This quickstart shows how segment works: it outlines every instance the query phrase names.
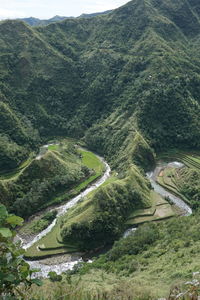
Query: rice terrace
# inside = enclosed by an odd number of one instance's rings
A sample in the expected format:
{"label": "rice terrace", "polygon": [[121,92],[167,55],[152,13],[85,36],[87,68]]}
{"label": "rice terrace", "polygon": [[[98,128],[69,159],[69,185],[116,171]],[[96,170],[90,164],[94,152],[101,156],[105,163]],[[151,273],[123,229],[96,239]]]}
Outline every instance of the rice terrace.
{"label": "rice terrace", "polygon": [[0,103],[0,299],[33,300],[159,300],[197,300],[200,295],[200,88],[200,2],[196,0],[109,0],[77,1],[49,0],[44,1],[34,0],[24,1],[0,0]]}

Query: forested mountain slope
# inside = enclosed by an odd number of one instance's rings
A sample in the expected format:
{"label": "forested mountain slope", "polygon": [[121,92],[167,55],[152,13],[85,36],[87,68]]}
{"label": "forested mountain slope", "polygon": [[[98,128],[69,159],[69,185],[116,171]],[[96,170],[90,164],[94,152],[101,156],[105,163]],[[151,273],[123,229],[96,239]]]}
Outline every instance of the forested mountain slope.
{"label": "forested mountain slope", "polygon": [[44,26],[54,22],[58,22],[63,20],[69,17],[66,17],[57,15],[49,19],[42,19],[31,17],[18,19],[22,21],[23,21],[29,25],[32,26]]}
{"label": "forested mountain slope", "polygon": [[[5,198],[4,203],[25,217],[40,209],[41,196],[45,206],[51,196],[49,185],[60,189],[60,180],[63,174],[68,183],[71,167],[63,165],[58,154],[49,153],[41,160],[30,161],[28,167],[21,173],[20,168],[34,150],[34,158],[42,141],[58,137],[71,137],[81,140],[90,149],[104,156],[114,171],[114,179],[89,197],[87,202],[79,202],[80,206],[70,210],[69,215],[63,219],[61,234],[64,242],[74,238],[80,238],[79,245],[82,249],[86,249],[85,244],[90,241],[89,249],[103,244],[104,238],[106,243],[118,239],[123,232],[127,214],[139,208],[147,208],[149,204],[151,187],[144,173],[154,165],[155,154],[174,148],[181,150],[190,149],[197,151],[200,147],[200,3],[196,0],[133,0],[108,14],[89,18],[75,18],[39,27],[32,27],[21,21],[0,21],[0,172],[5,174],[9,170],[18,168],[19,176],[10,183],[4,181],[0,187],[0,196]],[[188,185],[199,182],[195,172],[189,170],[178,184],[188,197]],[[80,179],[86,179],[89,171],[79,164],[73,168],[76,172],[73,183],[79,183]],[[175,253],[180,243],[170,235],[171,249]],[[186,273],[197,271],[196,261]],[[127,267],[133,257],[127,258],[121,257]],[[153,239],[158,239],[157,233],[163,238],[165,234],[158,230]],[[141,257],[143,267],[148,269],[148,262]],[[189,256],[197,248],[188,248],[187,261]],[[190,247],[190,242],[183,240],[183,247]],[[161,272],[155,266],[155,274],[160,276]],[[184,255],[181,250],[174,259],[179,259],[178,255]],[[50,175],[45,172],[47,163],[49,170]],[[74,162],[75,165],[81,157],[77,156]],[[156,259],[164,254],[160,250]],[[195,202],[199,192],[196,187]],[[168,244],[166,238],[161,248]],[[146,234],[148,246],[150,235]],[[172,279],[181,277],[176,273]],[[165,255],[167,262],[171,258]],[[34,184],[29,184],[34,177]],[[146,253],[147,260],[151,255]],[[119,269],[125,267],[119,264]]]}
{"label": "forested mountain slope", "polygon": [[[111,156],[124,144],[131,143],[137,129],[156,151],[165,147],[180,146],[199,147],[199,133],[198,129],[200,121],[199,94],[199,76],[200,60],[198,52],[200,27],[199,18],[200,10],[198,2],[193,0],[164,1],[147,0],[139,1],[134,0],[107,15],[87,19],[72,19],[42,27],[31,28],[20,21],[5,21],[0,24],[1,46],[1,81],[2,101],[28,118],[34,128],[38,129],[41,135],[67,135],[83,137],[88,130],[87,137],[93,136],[92,144],[98,151]],[[111,143],[117,146],[110,148]]]}
{"label": "forested mountain slope", "polygon": [[[18,19],[24,21],[26,23],[31,26],[44,26],[52,23],[61,21],[67,19],[72,19],[77,17],[66,17],[57,15],[49,19],[40,19],[32,17],[26,18],[24,18]],[[107,11],[102,12],[87,14],[82,14],[78,17],[76,18],[89,18],[101,15],[104,15],[109,13],[113,10],[109,10]]]}

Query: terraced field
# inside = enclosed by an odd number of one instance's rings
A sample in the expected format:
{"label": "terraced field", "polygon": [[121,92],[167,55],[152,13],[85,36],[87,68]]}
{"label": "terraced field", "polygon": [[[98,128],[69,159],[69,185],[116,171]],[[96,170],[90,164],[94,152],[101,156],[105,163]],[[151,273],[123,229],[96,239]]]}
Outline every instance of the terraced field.
{"label": "terraced field", "polygon": [[68,244],[70,245],[63,244],[60,235],[60,225],[61,219],[59,219],[56,224],[53,228],[50,233],[45,236],[28,249],[25,254],[25,258],[30,259],[38,259],[47,257],[58,254],[71,253],[78,251],[76,245]]}
{"label": "terraced field", "polygon": [[151,190],[152,207],[146,209],[140,210],[135,211],[134,213],[130,215],[126,223],[128,227],[135,225],[139,225],[148,222],[153,221],[157,221],[167,219],[172,217],[175,216],[175,212],[173,210],[171,205],[158,194],[156,192],[152,191]]}
{"label": "terraced field", "polygon": [[[190,205],[191,204],[191,200],[184,195],[182,191],[183,190],[182,183],[187,180],[184,176],[185,176],[185,172],[181,172],[181,168],[171,167],[170,164],[164,168],[160,173],[157,178],[157,182],[167,190],[168,190],[179,197],[183,199],[186,203]],[[163,154],[159,157],[168,161],[172,161],[172,160],[180,162],[184,165],[183,168],[186,169],[191,170],[195,170],[200,173],[200,154],[198,153],[189,153],[183,152],[171,151],[171,152],[164,154]]]}
{"label": "terraced field", "polygon": [[[73,243],[69,242],[69,244],[63,243],[60,234],[60,228],[62,220],[65,216],[61,216],[63,217],[58,218],[56,224],[53,228],[49,233],[34,244],[29,248],[27,250],[25,254],[25,258],[30,259],[38,259],[48,257],[54,255],[66,253],[72,253],[78,251],[78,246]],[[75,188],[77,193],[85,188],[88,184],[92,182],[102,175],[104,169],[104,165],[98,157],[92,153],[84,150],[80,150],[80,154],[82,155],[82,163],[86,166],[93,169],[95,171],[95,175],[93,175],[88,179]],[[79,209],[83,209],[84,214],[88,213],[92,214],[93,207],[90,203],[90,196],[84,201],[79,203]],[[73,209],[69,210],[69,214],[72,214],[72,218],[77,216],[73,216]],[[88,207],[88,209],[84,209]]]}
{"label": "terraced field", "polygon": [[200,153],[196,152],[192,153],[192,152],[190,153],[178,151],[172,151],[170,152],[161,154],[160,157],[162,159],[163,159],[167,160],[172,161],[172,159],[183,163],[186,166],[190,168],[194,168],[198,170],[200,170]]}
{"label": "terraced field", "polygon": [[161,171],[157,178],[157,183],[163,187],[167,190],[171,192],[182,199],[187,203],[189,204],[189,200],[182,194],[179,188],[178,179],[180,175],[177,169],[169,166],[170,167],[167,167]]}
{"label": "terraced field", "polygon": [[[41,258],[57,254],[66,253],[78,252],[78,246],[69,242],[69,244],[63,244],[60,234],[60,226],[62,221],[62,217],[58,219],[53,230],[27,250],[26,257],[31,258]],[[152,190],[151,195],[152,205],[148,208],[136,211],[129,216],[126,225],[128,227],[145,223],[147,222],[164,220],[176,216],[172,206],[158,194]],[[161,171],[157,178],[157,182],[166,189],[183,199],[185,202],[189,203],[188,199],[180,192],[177,179],[179,175],[177,167],[168,166]],[[92,192],[84,201],[79,202],[79,204],[68,212],[67,222],[71,223],[80,222],[82,218],[91,219],[94,214],[95,207],[91,201]],[[95,169],[95,174],[90,178],[75,188],[77,192],[82,190],[86,186],[101,175],[103,171],[102,166],[96,156],[90,152],[82,150],[80,150],[83,163],[89,167]],[[165,159],[170,161],[175,160],[181,162],[187,166],[193,168],[200,169],[200,157],[196,154],[188,154],[178,152],[174,152],[161,156]],[[117,179],[114,173],[104,184],[105,186],[108,182],[112,182]],[[55,151],[58,149],[55,148],[50,151]]]}

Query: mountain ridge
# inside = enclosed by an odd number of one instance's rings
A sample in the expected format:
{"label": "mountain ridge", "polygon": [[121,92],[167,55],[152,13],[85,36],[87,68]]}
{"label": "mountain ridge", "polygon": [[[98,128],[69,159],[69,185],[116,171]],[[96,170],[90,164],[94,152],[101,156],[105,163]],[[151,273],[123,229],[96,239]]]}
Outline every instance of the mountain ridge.
{"label": "mountain ridge", "polygon": [[52,23],[59,22],[60,22],[66,19],[81,18],[90,18],[103,15],[109,14],[113,10],[106,10],[108,11],[93,13],[89,13],[91,14],[84,13],[77,17],[71,17],[55,15],[54,17],[47,19],[41,19],[33,17],[21,18],[17,19],[23,21],[29,25],[32,26],[45,26]]}
{"label": "mountain ridge", "polygon": [[[89,242],[91,249],[104,245],[106,234],[106,242],[117,240],[122,234],[126,224],[129,214],[148,206],[152,190],[151,185],[145,174],[153,169],[156,158],[184,162],[191,169],[180,172],[174,169],[176,176],[168,169],[160,173],[159,180],[179,197],[185,196],[194,210],[194,215],[144,225],[133,235],[116,242],[113,248],[104,256],[67,275],[69,286],[83,275],[85,279],[83,286],[91,290],[85,283],[94,281],[98,290],[103,291],[114,285],[110,276],[116,276],[116,292],[109,299],[116,299],[119,295],[126,299],[155,299],[168,293],[169,285],[191,277],[191,272],[199,271],[199,219],[198,215],[199,201],[200,99],[200,3],[196,0],[133,0],[128,3],[106,15],[94,18],[75,18],[49,24],[45,26],[31,27],[21,21],[8,21],[0,22],[0,105],[3,123],[0,120],[0,152],[1,172],[13,166],[17,167],[45,141],[67,136],[80,141],[82,145],[105,157],[113,171],[110,180],[88,199],[80,202],[78,206],[71,210],[62,223],[62,238],[67,243],[68,239],[77,239],[82,249],[86,249]],[[11,202],[17,198],[23,206],[25,197],[31,214],[31,203],[38,209],[37,195],[31,193],[22,195],[18,186]],[[34,182],[35,192],[48,191],[48,185],[42,187]],[[22,188],[30,179],[29,175],[22,177]],[[5,186],[1,186],[0,192],[3,196]],[[58,294],[62,292],[58,283]],[[106,285],[99,287],[106,279]],[[174,210],[177,215],[183,212]],[[126,295],[127,286],[131,288]],[[98,271],[100,280],[97,284]],[[21,210],[17,200],[16,206]],[[130,276],[134,277],[130,284]]]}
{"label": "mountain ridge", "polygon": [[[199,11],[196,1],[178,0],[175,5],[173,1],[166,2],[151,0],[138,1],[133,0],[108,14],[97,18],[79,18],[69,19],[42,27],[31,27],[20,21],[5,21],[0,23],[2,78],[1,82],[3,98],[13,108],[23,114],[42,136],[68,135],[74,137],[83,138],[88,146],[105,155],[113,165],[124,156],[122,149],[126,149],[126,155],[131,155],[131,147],[126,147],[127,142],[130,146],[137,131],[146,142],[158,152],[173,147],[199,147],[199,124],[200,100],[198,90],[200,60],[195,51],[199,44],[199,24],[197,15]],[[183,21],[191,24],[190,28],[184,27],[178,17],[184,10]]]}
{"label": "mountain ridge", "polygon": [[[72,103],[76,107],[75,112],[69,102],[68,108],[76,113],[78,108],[82,115],[85,109],[90,120],[86,121],[85,114],[81,117],[76,116],[75,119],[85,119],[81,126],[83,131],[90,127],[93,122],[92,115],[96,114],[96,119],[100,118],[100,110],[107,107],[107,114],[112,113],[113,108],[118,105],[116,99],[128,89],[130,97],[132,92],[137,103],[137,109],[140,118],[145,110],[139,108],[141,101],[135,85],[140,77],[140,84],[144,85],[144,89],[151,89],[151,82],[154,82],[152,90],[159,85],[166,89],[167,83],[167,77],[181,76],[184,82],[185,72],[181,72],[186,67],[193,68],[197,73],[199,68],[191,54],[193,50],[185,45],[199,33],[197,19],[194,15],[194,1],[178,1],[172,14],[172,8],[174,4],[170,0],[168,4],[157,1],[145,1],[132,1],[108,14],[96,19],[67,19],[61,22],[50,24],[46,27],[31,29],[34,35],[40,39],[44,46],[43,51],[48,52],[49,60],[51,60],[50,48],[54,52],[55,58],[59,56],[68,61],[74,74],[76,85],[80,87],[81,93],[76,93],[76,100]],[[189,36],[185,28],[177,21],[177,17],[184,8],[189,21],[192,15],[196,28],[193,32],[193,36]],[[38,69],[42,83],[48,82],[51,75],[45,76]],[[154,133],[145,135],[147,139],[154,139]],[[143,125],[139,129],[149,131],[149,126]],[[61,79],[55,81],[62,91]],[[55,65],[51,63],[52,76],[55,71]],[[7,24],[18,24],[13,21],[7,21]],[[162,119],[158,126],[163,130]],[[33,54],[29,54],[30,60],[24,57],[29,63]],[[67,101],[60,100],[65,106]],[[21,35],[28,27],[21,30]],[[32,85],[29,80],[29,91]],[[30,50],[34,43],[28,46]],[[111,88],[114,84],[116,91]],[[75,93],[71,91],[69,97]],[[87,102],[91,104],[87,109]],[[66,76],[65,83],[69,81]],[[25,66],[25,61],[20,63]],[[146,97],[144,91],[142,97]],[[139,118],[136,123],[140,124]],[[196,81],[199,76],[196,74]],[[129,100],[126,99],[123,105]],[[101,96],[101,101],[97,99]],[[46,105],[44,101],[44,110]],[[45,67],[46,63],[41,66]]]}

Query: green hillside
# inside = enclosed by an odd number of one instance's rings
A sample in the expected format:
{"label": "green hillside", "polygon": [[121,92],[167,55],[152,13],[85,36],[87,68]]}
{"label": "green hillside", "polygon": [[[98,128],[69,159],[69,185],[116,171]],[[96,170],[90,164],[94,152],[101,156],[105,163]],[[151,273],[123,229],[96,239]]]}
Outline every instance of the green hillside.
{"label": "green hillside", "polygon": [[130,212],[134,211],[138,208],[146,208],[152,205],[151,201],[148,181],[143,178],[136,167],[132,167],[127,175],[125,179],[115,181],[101,187],[87,197],[87,199],[73,208],[69,212],[62,221],[61,226],[61,235],[64,242],[72,241],[78,243],[80,249],[85,250],[91,249],[111,243],[118,238],[126,228],[125,222]]}
{"label": "green hillside", "polygon": [[[200,3],[196,0],[133,0],[108,14],[87,18],[74,18],[52,23],[46,26],[31,26],[19,20],[8,20],[0,22],[0,198],[10,211],[26,218],[36,212],[50,205],[69,200],[102,174],[103,166],[95,155],[90,152],[77,150],[75,143],[79,142],[90,150],[103,156],[111,167],[113,172],[111,178],[94,192],[90,194],[63,216],[51,233],[45,237],[43,244],[38,243],[28,250],[30,256],[40,256],[40,252],[58,254],[57,250],[66,253],[66,248],[72,252],[78,249],[89,250],[110,244],[119,238],[127,227],[147,222],[144,226],[140,226],[135,236],[117,242],[111,250],[89,267],[87,266],[75,277],[75,281],[82,274],[86,281],[93,282],[91,273],[100,278],[101,283],[95,285],[99,291],[106,276],[105,285],[101,290],[106,293],[113,290],[113,297],[104,295],[102,299],[119,299],[121,290],[128,290],[134,280],[134,287],[125,299],[144,300],[166,296],[170,286],[181,280],[189,279],[193,271],[198,271],[199,223],[198,211],[199,203],[199,178],[200,118]],[[157,180],[163,185],[196,208],[194,216],[186,218],[173,218],[174,214],[171,205],[153,193],[149,182],[145,176],[145,172],[151,170],[160,154],[173,152],[175,148],[176,155],[170,157],[184,163],[188,168],[184,168],[172,174],[165,170]],[[65,137],[72,138],[72,142],[66,145],[51,145],[46,153],[38,159],[37,154],[40,146],[50,140],[63,141]],[[74,282],[70,272],[66,277],[67,282]],[[153,292],[145,291],[148,286],[155,288]],[[172,217],[170,221],[160,222],[164,218]],[[85,299],[75,295],[75,299]],[[156,225],[151,221],[159,221]],[[64,295],[61,290],[59,297]]]}
{"label": "green hillside", "polygon": [[5,103],[0,100],[0,174],[10,170],[14,169],[20,165],[28,156],[31,150],[36,150],[39,139],[38,132],[33,127],[30,122],[26,118],[21,116],[22,115],[15,112],[17,111],[12,110],[7,103]]}
{"label": "green hillside", "polygon": [[[75,17],[66,17],[57,15],[49,19],[46,19],[44,20],[32,17],[19,19],[32,26],[43,26],[48,25],[48,24],[57,22],[61,21],[65,19],[72,19]],[[87,14],[82,14],[78,17],[76,18],[89,18],[101,15],[109,14],[112,11],[110,10],[102,12]]]}
{"label": "green hillside", "polygon": [[[99,152],[103,152],[111,158],[127,140],[134,138],[134,133],[137,129],[149,143],[157,150],[174,145],[181,147],[199,147],[199,95],[198,91],[199,79],[199,56],[197,51],[199,42],[199,14],[198,5],[193,1],[178,0],[175,5],[172,0],[165,3],[151,0],[139,1],[134,0],[107,15],[86,19],[71,19],[41,27],[32,28],[19,21],[5,21],[0,23],[2,78],[2,92],[15,109],[27,116],[42,135],[57,134],[65,134],[71,136],[83,137],[88,129],[93,131]],[[111,138],[115,148],[110,144]]]}
{"label": "green hillside", "polygon": [[200,159],[199,152],[178,152],[174,150],[167,153],[161,154],[161,157],[168,160],[177,160],[183,163],[184,165],[182,168],[178,169],[169,166],[162,170],[157,179],[158,183],[175,194],[178,195],[186,202],[195,210],[199,210],[200,201],[199,203],[200,197],[200,184],[199,186],[200,178]]}
{"label": "green hillside", "polygon": [[0,192],[1,202],[7,206],[9,210],[25,218],[48,206],[68,200],[79,192],[83,188],[88,185],[90,181],[94,180],[96,176],[100,176],[101,170],[96,171],[88,168],[86,163],[81,158],[79,153],[72,143],[68,142],[64,142],[54,150],[50,150],[51,148],[41,157],[31,157],[19,168],[12,172],[13,173],[3,174],[0,178]]}

